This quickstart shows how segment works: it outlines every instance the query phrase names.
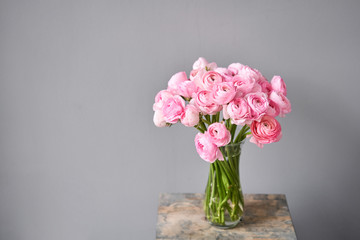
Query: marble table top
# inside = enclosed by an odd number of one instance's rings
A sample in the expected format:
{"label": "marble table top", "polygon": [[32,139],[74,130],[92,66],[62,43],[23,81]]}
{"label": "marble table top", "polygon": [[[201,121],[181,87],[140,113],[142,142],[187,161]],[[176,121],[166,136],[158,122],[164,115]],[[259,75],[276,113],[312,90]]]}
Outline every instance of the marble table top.
{"label": "marble table top", "polygon": [[156,239],[175,239],[179,240],[192,239],[208,240],[253,239],[296,239],[295,231],[292,222],[285,195],[281,194],[245,194],[245,213],[242,221],[233,229],[222,230],[212,226],[206,221],[203,210],[202,204],[203,194],[193,193],[161,193],[159,199],[158,218],[156,232]]}

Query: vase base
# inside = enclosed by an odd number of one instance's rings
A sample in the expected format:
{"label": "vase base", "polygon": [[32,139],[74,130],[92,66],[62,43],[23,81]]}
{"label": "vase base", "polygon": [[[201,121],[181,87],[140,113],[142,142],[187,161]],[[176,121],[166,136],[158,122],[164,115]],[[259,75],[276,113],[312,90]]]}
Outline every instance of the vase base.
{"label": "vase base", "polygon": [[217,228],[222,229],[230,229],[236,227],[239,223],[243,221],[243,220],[242,216],[239,220],[235,221],[226,221],[225,219],[225,224],[223,225],[221,225],[217,223],[212,222],[208,220],[207,220],[209,224]]}

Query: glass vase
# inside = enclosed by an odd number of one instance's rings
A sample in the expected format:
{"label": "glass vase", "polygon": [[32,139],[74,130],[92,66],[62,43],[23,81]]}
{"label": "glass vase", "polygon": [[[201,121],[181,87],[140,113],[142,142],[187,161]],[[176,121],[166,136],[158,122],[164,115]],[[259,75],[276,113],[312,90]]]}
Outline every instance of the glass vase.
{"label": "glass vase", "polygon": [[232,143],[220,148],[224,158],[224,160],[217,160],[213,163],[210,164],[210,170],[207,185],[205,192],[204,207],[205,215],[209,223],[214,226],[224,229],[233,228],[239,223],[242,218],[244,210],[244,199],[240,182],[239,169],[239,161],[243,142],[238,143]]}

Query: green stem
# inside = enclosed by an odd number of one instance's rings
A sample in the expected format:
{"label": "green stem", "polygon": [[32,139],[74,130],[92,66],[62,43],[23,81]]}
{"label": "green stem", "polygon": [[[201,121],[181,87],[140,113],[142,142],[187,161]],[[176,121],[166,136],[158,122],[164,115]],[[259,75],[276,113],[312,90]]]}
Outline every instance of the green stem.
{"label": "green stem", "polygon": [[216,161],[214,162],[215,166],[216,173],[215,175],[217,179],[217,187],[219,191],[220,198],[221,200],[224,196],[224,194],[222,186],[220,182],[220,173],[221,175],[220,169],[218,165],[218,161]]}
{"label": "green stem", "polygon": [[198,125],[195,125],[197,126],[193,126],[202,133],[206,132],[204,131],[206,130],[202,129],[202,127]]}
{"label": "green stem", "polygon": [[224,157],[224,161],[216,160],[215,162],[210,164],[210,170],[207,184],[204,204],[205,212],[207,219],[217,225],[225,225],[227,220],[235,221],[239,219],[243,213],[243,197],[239,179],[239,172],[237,168],[239,164],[238,162],[239,156],[239,149],[230,147],[230,146],[220,147],[220,150]]}
{"label": "green stem", "polygon": [[222,170],[225,174],[225,177],[226,175],[228,181],[227,182],[229,186],[229,187],[233,185],[234,185],[233,180],[232,182],[233,177],[232,175],[224,165],[227,163],[225,161],[221,161],[220,163],[219,161],[219,165]]}
{"label": "green stem", "polygon": [[[237,185],[238,179],[236,176],[236,175],[229,165],[228,161],[227,161],[224,159],[225,160],[220,162],[222,163],[221,165],[223,168],[225,172],[228,176],[229,180],[231,181],[232,185]],[[225,159],[226,154],[222,149],[221,151]],[[234,181],[235,179],[235,183]]]}
{"label": "green stem", "polygon": [[209,125],[213,124],[212,123],[203,118],[200,119],[205,123]]}
{"label": "green stem", "polygon": [[216,115],[216,122],[219,122],[220,117],[220,113],[219,111]]}
{"label": "green stem", "polygon": [[220,204],[218,208],[219,209],[223,208],[222,207],[225,203],[225,201],[226,203],[230,196],[230,192],[229,190],[226,196],[222,202]]}
{"label": "green stem", "polygon": [[207,220],[208,219],[210,219],[210,210],[209,205],[210,201],[211,189],[212,178],[213,176],[212,169],[210,166],[209,176],[207,186],[205,192],[206,192],[206,196],[205,201],[204,210],[206,213]]}
{"label": "green stem", "polygon": [[223,171],[220,170],[220,163],[219,161],[215,161],[216,172],[217,180],[217,185],[219,193],[219,199],[216,201],[218,206],[217,207],[217,214],[219,219],[219,223],[223,225],[225,222],[225,212],[223,208],[222,209],[223,204],[222,203],[224,198],[225,200],[228,195],[224,185],[225,181],[227,181],[225,176],[223,175]]}
{"label": "green stem", "polygon": [[210,166],[211,170],[209,171],[211,171],[212,179],[212,184],[211,195],[210,200],[210,204],[211,206],[214,200],[215,190],[216,179],[215,177],[214,166],[212,162]]}
{"label": "green stem", "polygon": [[227,162],[226,157],[227,155],[223,148],[221,147],[220,146],[220,150],[224,158],[224,159],[225,160],[221,161],[221,165],[224,169],[224,170],[228,176],[230,180],[232,177],[233,179],[233,177],[232,173],[227,170],[229,169],[224,166],[228,163]]}
{"label": "green stem", "polygon": [[206,115],[204,116],[207,121],[210,122],[211,122],[210,117],[209,115]]}
{"label": "green stem", "polygon": [[233,160],[231,154],[232,156],[232,153],[227,145],[226,147],[225,147],[228,159],[228,162],[230,166],[230,169],[232,169],[234,173],[235,177],[236,175],[234,171],[235,169],[236,171],[234,164],[233,165]]}
{"label": "green stem", "polygon": [[201,118],[199,122],[199,123],[201,127],[204,131],[205,133],[207,131],[207,127],[206,126],[202,120]]}
{"label": "green stem", "polygon": [[235,134],[237,126],[236,124],[231,124],[230,132],[231,134],[231,141],[232,143],[235,135]]}
{"label": "green stem", "polygon": [[231,119],[227,119],[226,121],[225,119],[225,125],[227,128],[228,130],[230,127],[230,123],[231,125],[230,120]]}
{"label": "green stem", "polygon": [[244,138],[244,134],[251,128],[246,125],[244,125],[237,136],[234,142],[235,143],[241,142],[241,141],[245,139],[246,135]]}
{"label": "green stem", "polygon": [[211,115],[211,122],[214,123],[216,122],[216,113],[215,115]]}

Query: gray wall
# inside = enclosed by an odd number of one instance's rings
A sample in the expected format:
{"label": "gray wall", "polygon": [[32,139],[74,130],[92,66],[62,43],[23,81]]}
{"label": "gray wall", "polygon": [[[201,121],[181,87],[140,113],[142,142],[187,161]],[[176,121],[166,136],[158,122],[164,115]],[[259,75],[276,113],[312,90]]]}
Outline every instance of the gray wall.
{"label": "gray wall", "polygon": [[259,69],[269,78],[278,73],[285,79],[294,111],[281,121],[283,129],[283,141],[260,149],[253,144],[246,142],[241,161],[241,180],[246,193],[286,193],[298,239],[360,239],[360,214],[359,207],[360,109],[359,105],[360,71],[360,3],[353,1],[159,1],[9,1],[1,0],[0,5],[0,240],[38,240],[153,239],[155,235],[158,193],[163,192],[204,192],[209,165],[198,157],[193,142],[196,131],[179,125],[158,130],[152,123],[152,106],[155,94],[166,86],[167,80],[177,71],[190,71],[193,62],[201,55],[223,67],[233,62],[241,62]]}

